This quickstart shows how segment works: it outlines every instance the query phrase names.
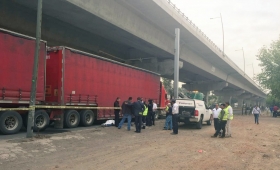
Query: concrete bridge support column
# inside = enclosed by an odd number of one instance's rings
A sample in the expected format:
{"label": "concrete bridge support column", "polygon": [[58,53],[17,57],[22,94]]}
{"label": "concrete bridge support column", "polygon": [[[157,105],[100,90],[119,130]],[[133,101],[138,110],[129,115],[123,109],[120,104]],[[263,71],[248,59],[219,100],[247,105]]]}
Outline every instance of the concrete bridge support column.
{"label": "concrete bridge support column", "polygon": [[240,97],[238,97],[238,108],[242,108],[243,107],[244,99]]}

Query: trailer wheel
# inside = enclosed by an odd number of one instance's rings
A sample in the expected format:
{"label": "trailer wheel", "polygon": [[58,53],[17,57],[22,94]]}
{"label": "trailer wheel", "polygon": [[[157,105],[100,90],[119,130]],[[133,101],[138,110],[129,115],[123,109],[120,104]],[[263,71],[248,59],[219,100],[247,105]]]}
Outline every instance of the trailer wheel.
{"label": "trailer wheel", "polygon": [[78,126],[80,122],[80,114],[75,110],[67,110],[64,117],[65,118],[64,123],[65,121],[65,126],[68,128],[74,128]]}
{"label": "trailer wheel", "polygon": [[45,110],[37,110],[35,111],[34,120],[34,128],[33,126],[34,132],[44,131],[47,127],[48,127],[50,119],[48,114],[47,114]]}
{"label": "trailer wheel", "polygon": [[91,126],[93,124],[94,120],[94,115],[93,111],[89,110],[82,110],[80,113],[80,121],[82,126]]}
{"label": "trailer wheel", "polygon": [[22,119],[21,115],[17,112],[13,111],[8,111],[0,113],[0,131],[1,133],[6,135],[18,133],[17,132],[21,129],[22,125]]}

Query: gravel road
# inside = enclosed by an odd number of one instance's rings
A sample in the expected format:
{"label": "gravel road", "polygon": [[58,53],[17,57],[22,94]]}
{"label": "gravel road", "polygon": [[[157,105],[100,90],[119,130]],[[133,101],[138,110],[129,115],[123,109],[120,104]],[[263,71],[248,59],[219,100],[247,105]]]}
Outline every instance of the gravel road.
{"label": "gravel road", "polygon": [[125,125],[121,130],[114,127],[104,127],[96,126],[91,128],[54,134],[45,134],[32,139],[19,138],[13,139],[4,139],[0,140],[0,170],[47,170],[60,169],[64,170],[68,169],[79,170],[121,170],[126,169],[143,170],[167,169],[184,170],[213,170],[238,170],[253,169],[260,170],[273,169],[278,170],[280,166],[280,137],[279,126],[280,118],[274,118],[266,116],[261,116],[259,125],[254,124],[253,115],[246,116],[235,116],[232,125],[232,138],[209,138],[214,132],[213,126],[204,125],[201,129],[196,129],[192,126],[186,126],[180,123],[178,135],[170,135],[171,131],[162,130],[164,122],[164,120],[157,121],[155,126],[150,127],[144,130],[140,134],[134,133],[134,127],[131,131],[127,131]]}

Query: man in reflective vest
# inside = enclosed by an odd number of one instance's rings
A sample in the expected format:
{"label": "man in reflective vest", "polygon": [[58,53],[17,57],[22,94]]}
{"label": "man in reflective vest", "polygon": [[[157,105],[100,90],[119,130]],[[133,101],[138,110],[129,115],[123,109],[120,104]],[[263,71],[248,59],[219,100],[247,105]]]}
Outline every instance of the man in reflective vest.
{"label": "man in reflective vest", "polygon": [[219,114],[218,118],[219,120],[219,124],[218,128],[213,136],[210,137],[215,138],[216,138],[220,132],[222,130],[223,130],[221,138],[224,138],[225,136],[225,131],[226,133],[225,127],[227,123],[228,119],[228,114],[229,116],[228,110],[229,109],[225,108],[225,104],[221,104],[221,109],[222,109]]}
{"label": "man in reflective vest", "polygon": [[228,118],[226,126],[226,137],[231,137],[231,122],[233,119],[233,110],[229,103],[230,102],[227,102],[225,103],[226,107],[227,110],[229,115],[228,114]]}
{"label": "man in reflective vest", "polygon": [[148,112],[148,109],[146,101],[144,101],[143,105],[144,103],[144,109],[142,119],[143,124],[142,129],[145,129]]}
{"label": "man in reflective vest", "polygon": [[165,109],[166,113],[166,119],[165,126],[163,130],[172,130],[173,129],[172,124],[172,108],[170,103],[169,102]]}

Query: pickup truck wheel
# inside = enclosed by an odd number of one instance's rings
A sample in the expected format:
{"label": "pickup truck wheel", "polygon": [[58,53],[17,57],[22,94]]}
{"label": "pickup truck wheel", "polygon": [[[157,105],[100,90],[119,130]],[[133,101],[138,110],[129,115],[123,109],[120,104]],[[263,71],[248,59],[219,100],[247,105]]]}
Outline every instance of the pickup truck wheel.
{"label": "pickup truck wheel", "polygon": [[198,123],[197,121],[196,127],[197,129],[201,129],[202,127],[202,116],[199,121]]}
{"label": "pickup truck wheel", "polygon": [[44,131],[48,126],[50,121],[49,115],[46,112],[45,110],[37,110],[35,111],[34,120],[34,128],[33,126],[34,132]]}
{"label": "pickup truck wheel", "polygon": [[0,132],[5,135],[14,134],[18,132],[21,128],[23,123],[21,115],[17,112],[13,111],[8,111],[0,113]]}
{"label": "pickup truck wheel", "polygon": [[212,119],[211,118],[207,121],[207,125],[211,125],[212,123]]}
{"label": "pickup truck wheel", "polygon": [[67,110],[64,116],[65,119],[64,120],[65,126],[68,128],[74,128],[78,126],[80,122],[80,114],[75,110]]}
{"label": "pickup truck wheel", "polygon": [[82,110],[80,113],[80,118],[82,127],[83,126],[91,126],[93,124],[94,120],[94,113],[90,110]]}

